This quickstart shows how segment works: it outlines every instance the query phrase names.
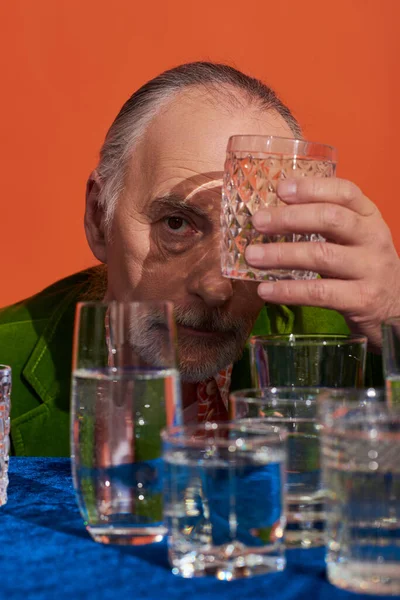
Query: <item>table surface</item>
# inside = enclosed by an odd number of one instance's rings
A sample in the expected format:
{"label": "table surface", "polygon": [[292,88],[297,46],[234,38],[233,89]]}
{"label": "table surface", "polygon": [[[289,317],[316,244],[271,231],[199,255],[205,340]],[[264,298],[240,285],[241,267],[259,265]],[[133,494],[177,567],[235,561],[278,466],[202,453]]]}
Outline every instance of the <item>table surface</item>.
{"label": "table surface", "polygon": [[62,600],[66,598],[106,600],[117,598],[153,599],[157,598],[190,599],[221,597],[228,600],[250,599],[287,600],[305,598],[309,600],[342,600],[371,599],[375,596],[353,594],[336,589],[326,581],[323,549],[287,551],[288,566],[284,572],[228,582],[221,582],[211,577],[188,580],[174,576],[168,566],[166,547],[164,543],[140,547],[127,547],[104,545],[93,542],[85,530],[77,507],[72,485],[69,460],[54,458],[11,458],[10,460],[10,479],[8,504],[0,508],[0,529],[1,567],[0,598],[8,600],[12,598]]}

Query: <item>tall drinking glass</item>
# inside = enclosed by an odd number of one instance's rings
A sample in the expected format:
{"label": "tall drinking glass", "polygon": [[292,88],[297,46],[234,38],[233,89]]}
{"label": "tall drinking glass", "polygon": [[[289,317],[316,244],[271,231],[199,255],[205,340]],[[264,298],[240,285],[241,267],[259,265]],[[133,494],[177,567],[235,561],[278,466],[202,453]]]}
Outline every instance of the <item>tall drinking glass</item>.
{"label": "tall drinking glass", "polygon": [[326,517],[327,572],[330,582],[339,587],[356,592],[395,595],[400,592],[400,412],[384,402],[370,402],[371,395],[382,400],[382,394],[369,389],[365,393],[364,402],[354,401],[351,394],[344,392],[342,401],[338,404],[338,398],[326,398],[321,404],[323,480],[327,491]]}
{"label": "tall drinking glass", "polygon": [[290,178],[317,177],[334,177],[336,168],[336,150],[330,146],[303,140],[270,136],[239,135],[230,137],[228,142],[223,183],[221,221],[221,260],[222,274],[229,278],[261,281],[266,280],[295,279],[313,279],[318,275],[310,271],[279,269],[262,270],[251,267],[246,263],[244,255],[245,248],[250,244],[320,241],[325,241],[317,232],[312,234],[287,234],[271,236],[259,233],[252,225],[252,217],[260,209],[284,205],[277,194],[276,189],[280,180]]}
{"label": "tall drinking glass", "polygon": [[253,386],[260,387],[275,386],[279,387],[292,386],[317,387],[362,387],[364,379],[367,348],[367,338],[359,335],[342,335],[314,334],[306,335],[290,334],[285,335],[253,336],[250,341],[250,353],[252,380]]}
{"label": "tall drinking glass", "polygon": [[176,359],[175,334],[171,304],[164,302],[150,302],[124,303],[112,302],[108,303],[80,303],[77,307],[74,335],[71,440],[73,479],[81,513],[88,531],[95,540],[103,543],[140,544],[161,540],[166,531],[162,521],[162,468],[160,431],[164,427],[180,421],[179,380]]}
{"label": "tall drinking glass", "polygon": [[382,353],[384,373],[386,384],[387,397],[389,404],[399,406],[400,408],[400,317],[395,317],[385,321],[382,325],[383,343]]}
{"label": "tall drinking glass", "polygon": [[251,423],[208,423],[167,429],[163,434],[165,469],[165,492],[164,513],[169,532],[168,541],[170,562],[174,573],[186,577],[212,575],[221,580],[228,580],[281,570],[285,567],[284,548],[284,492],[286,448],[286,433],[275,426],[259,422]]}
{"label": "tall drinking glass", "polygon": [[287,460],[286,531],[285,542],[287,547],[296,547],[307,548],[324,545],[324,490],[322,484],[320,468],[320,426],[318,422],[317,401],[320,390],[313,388],[264,388],[237,391],[230,395],[229,409],[231,418],[241,423],[258,421],[286,430],[288,454]]}

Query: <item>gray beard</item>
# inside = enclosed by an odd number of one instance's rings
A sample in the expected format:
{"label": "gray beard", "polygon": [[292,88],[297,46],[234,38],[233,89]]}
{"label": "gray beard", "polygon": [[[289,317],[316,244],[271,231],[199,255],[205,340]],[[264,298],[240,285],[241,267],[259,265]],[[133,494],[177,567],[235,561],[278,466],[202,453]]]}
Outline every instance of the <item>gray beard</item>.
{"label": "gray beard", "polygon": [[[211,314],[192,309],[184,309],[177,306],[174,311],[176,323],[184,326],[216,332],[215,338],[191,338],[189,334],[178,339],[179,370],[182,381],[195,383],[207,380],[237,360],[241,355],[248,336],[250,324],[242,319],[234,318],[230,315],[216,310]],[[164,321],[156,314],[137,317],[131,325],[130,332],[130,338],[132,346],[140,357],[141,361],[149,365],[163,369],[176,367],[173,344],[170,334],[164,326]],[[216,333],[221,332],[227,333],[226,339],[222,339]]]}
{"label": "gray beard", "polygon": [[[242,343],[239,343],[236,337],[225,341],[199,340],[182,340],[179,346],[181,359],[179,366],[181,381],[195,383],[204,381],[213,377],[220,371],[236,361],[241,355],[248,336],[244,336]],[[187,357],[197,356],[199,360],[191,360]]]}
{"label": "gray beard", "polygon": [[[211,312],[192,308],[186,309],[176,305],[174,313],[177,324],[195,328],[229,332],[230,336],[225,341],[206,339],[190,339],[178,340],[179,344],[178,353],[182,358],[178,361],[181,380],[187,382],[199,382],[204,381],[214,376],[220,371],[240,358],[253,324],[244,319],[234,318],[228,313],[215,309]],[[131,344],[140,357],[140,362],[154,367],[158,366],[163,369],[168,368],[176,368],[176,359],[166,330],[160,326],[165,321],[156,315],[135,318],[135,323],[131,325],[130,338]],[[107,290],[107,265],[98,265],[90,270],[90,278],[88,290],[82,300],[100,300],[104,298]]]}

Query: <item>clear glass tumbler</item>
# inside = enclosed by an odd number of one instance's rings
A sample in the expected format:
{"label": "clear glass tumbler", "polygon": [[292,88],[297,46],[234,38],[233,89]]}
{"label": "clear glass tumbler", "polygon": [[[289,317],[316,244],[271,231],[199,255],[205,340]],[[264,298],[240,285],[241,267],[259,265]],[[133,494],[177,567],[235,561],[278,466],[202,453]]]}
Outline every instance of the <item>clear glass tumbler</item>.
{"label": "clear glass tumbler", "polygon": [[261,234],[252,226],[252,217],[258,210],[284,204],[277,194],[276,189],[280,180],[290,178],[317,177],[334,177],[336,168],[336,151],[333,147],[303,140],[270,136],[239,135],[230,137],[228,142],[223,183],[221,219],[221,260],[222,274],[228,278],[251,280],[310,279],[318,277],[316,273],[308,271],[281,269],[262,270],[251,267],[246,263],[244,255],[245,248],[250,244],[258,244],[315,241],[325,241],[317,232],[312,234],[287,234],[272,236]]}
{"label": "clear glass tumbler", "polygon": [[274,386],[281,387],[290,386],[323,387],[362,387],[365,375],[365,366],[367,351],[367,338],[359,335],[339,335],[317,334],[303,335],[291,334],[285,335],[253,336],[250,341],[250,355],[253,386],[260,387]]}
{"label": "clear glass tumbler", "polygon": [[174,573],[187,578],[208,575],[212,575],[221,580],[228,580],[281,570],[285,567],[284,548],[284,492],[286,449],[286,433],[275,426],[258,422],[242,424],[210,423],[173,428],[163,432],[165,472],[164,497],[164,518],[169,531],[168,541],[170,562]]}
{"label": "clear glass tumbler", "polygon": [[326,518],[327,571],[330,582],[340,588],[361,593],[396,595],[400,593],[400,412],[390,407],[384,402],[370,402],[371,396],[382,400],[382,392],[364,391],[364,399],[356,400],[344,391],[342,401],[338,403],[338,398],[326,399],[321,403],[323,480],[327,491]]}
{"label": "clear glass tumbler", "polygon": [[122,544],[142,544],[161,540],[166,531],[162,521],[162,465],[160,432],[167,425],[180,422],[180,390],[176,359],[175,334],[171,304],[150,302],[124,303],[82,303],[77,305],[73,357],[71,444],[73,477],[79,505],[87,530],[97,542]]}
{"label": "clear glass tumbler", "polygon": [[12,379],[11,367],[4,365],[0,365],[0,506],[6,504],[7,500],[8,476],[9,447],[10,443],[9,437],[10,431],[10,403]]}
{"label": "clear glass tumbler", "polygon": [[288,454],[287,460],[286,529],[285,542],[287,547],[307,548],[324,545],[324,524],[325,520],[324,505],[325,492],[322,483],[320,461],[320,426],[318,421],[317,400],[321,389],[311,388],[265,388],[241,390],[231,394],[229,404],[230,417],[235,421],[244,422],[257,420],[286,430]]}

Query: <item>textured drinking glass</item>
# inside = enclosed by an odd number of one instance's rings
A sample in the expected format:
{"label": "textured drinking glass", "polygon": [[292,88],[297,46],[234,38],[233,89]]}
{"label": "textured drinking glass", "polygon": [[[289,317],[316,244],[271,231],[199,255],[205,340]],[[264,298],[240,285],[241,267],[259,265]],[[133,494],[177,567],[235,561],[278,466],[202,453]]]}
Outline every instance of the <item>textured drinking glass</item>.
{"label": "textured drinking glass", "polygon": [[382,392],[368,389],[362,402],[344,398],[338,405],[338,398],[326,399],[321,403],[323,479],[327,490],[326,518],[327,571],[330,582],[339,587],[356,592],[393,595],[400,594],[400,413],[384,402],[370,402],[371,394],[378,400],[382,399]]}
{"label": "textured drinking glass", "polygon": [[382,326],[383,342],[382,354],[387,396],[389,404],[399,406],[400,408],[400,317],[395,317],[385,321]]}
{"label": "textured drinking glass", "polygon": [[164,517],[168,530],[169,557],[173,573],[186,577],[212,575],[221,580],[229,580],[285,569],[284,548],[284,485],[286,452],[285,443],[286,433],[277,427],[257,422],[244,424],[210,423],[173,428],[163,433],[165,475],[164,494]]}
{"label": "textured drinking glass", "polygon": [[362,387],[364,380],[367,349],[367,337],[355,335],[303,335],[291,334],[285,335],[253,336],[250,341],[250,355],[253,386],[259,387],[278,386],[333,387]]}
{"label": "textured drinking glass", "polygon": [[279,269],[261,270],[247,265],[244,256],[245,248],[250,244],[316,241],[325,241],[318,233],[304,234],[264,235],[255,230],[252,224],[252,217],[260,209],[284,205],[276,193],[277,184],[281,179],[311,177],[334,177],[336,167],[336,151],[331,146],[295,139],[266,136],[239,135],[231,137],[228,142],[222,194],[221,227],[221,260],[222,274],[229,278],[261,281],[266,280],[295,279],[311,279],[317,277],[316,273],[309,271]]}
{"label": "textured drinking glass", "polygon": [[162,523],[162,486],[161,429],[180,421],[179,377],[176,364],[175,335],[171,304],[162,302],[116,303],[78,303],[76,316],[73,357],[71,444],[73,477],[79,505],[87,530],[97,542],[123,544],[141,544],[161,540],[166,530]]}
{"label": "textured drinking glass", "polygon": [[10,366],[0,365],[0,506],[6,504],[7,500],[8,476],[9,444],[10,422],[10,406],[11,384],[12,375]]}
{"label": "textured drinking glass", "polygon": [[320,390],[313,388],[265,388],[257,389],[241,390],[230,395],[230,417],[243,423],[248,419],[252,421],[256,420],[276,426],[287,431],[287,441],[288,455],[287,459],[286,530],[285,538],[286,546],[306,548],[324,545],[324,501],[325,493],[322,485],[320,467],[320,426],[318,422],[317,401]]}

